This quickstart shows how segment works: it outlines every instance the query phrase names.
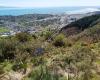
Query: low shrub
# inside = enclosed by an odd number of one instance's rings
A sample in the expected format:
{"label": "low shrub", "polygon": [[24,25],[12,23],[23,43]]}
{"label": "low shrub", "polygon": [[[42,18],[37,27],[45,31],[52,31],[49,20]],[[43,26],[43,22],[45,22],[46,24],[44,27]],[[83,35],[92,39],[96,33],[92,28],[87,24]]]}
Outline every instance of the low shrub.
{"label": "low shrub", "polygon": [[34,66],[44,65],[46,62],[46,61],[43,57],[37,56],[39,57],[33,57],[32,62]]}
{"label": "low shrub", "polygon": [[0,65],[0,75],[1,75],[5,73],[4,69],[2,65]]}
{"label": "low shrub", "polygon": [[35,34],[32,34],[32,36],[35,40],[36,39],[39,37]]}
{"label": "low shrub", "polygon": [[33,69],[33,71],[29,76],[29,80],[59,80],[59,75],[55,74],[54,75],[51,71],[50,72],[46,66],[40,66],[42,67],[38,67],[40,68],[34,71]]}
{"label": "low shrub", "polygon": [[50,39],[51,41],[52,37],[52,32],[50,31],[46,31],[44,35],[45,36],[45,40],[49,40]]}
{"label": "low shrub", "polygon": [[60,34],[56,36],[54,41],[54,45],[58,47],[61,47],[66,45],[65,40],[64,42],[65,36],[62,34]]}
{"label": "low shrub", "polygon": [[20,62],[16,62],[12,67],[13,70],[16,71],[24,71],[22,72],[26,73],[27,65],[27,63]]}
{"label": "low shrub", "polygon": [[2,39],[4,40],[0,41],[0,47],[1,55],[0,56],[4,59],[14,59],[15,57],[16,45],[18,44],[16,42],[10,39]]}
{"label": "low shrub", "polygon": [[16,34],[16,36],[15,36],[18,41],[21,42],[25,42],[30,41],[32,37],[29,33],[23,32]]}

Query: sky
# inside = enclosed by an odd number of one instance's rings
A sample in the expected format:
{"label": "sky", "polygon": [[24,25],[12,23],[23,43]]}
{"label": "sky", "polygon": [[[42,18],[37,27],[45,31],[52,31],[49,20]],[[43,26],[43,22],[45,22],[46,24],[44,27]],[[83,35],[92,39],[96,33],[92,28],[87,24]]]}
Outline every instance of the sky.
{"label": "sky", "polygon": [[0,6],[14,7],[59,7],[72,6],[100,6],[100,0],[0,0]]}

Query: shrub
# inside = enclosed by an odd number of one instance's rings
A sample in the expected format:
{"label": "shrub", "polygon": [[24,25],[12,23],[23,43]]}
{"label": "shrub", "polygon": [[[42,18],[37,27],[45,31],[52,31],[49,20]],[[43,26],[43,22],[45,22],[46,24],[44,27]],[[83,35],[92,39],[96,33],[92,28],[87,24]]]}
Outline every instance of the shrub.
{"label": "shrub", "polygon": [[44,65],[46,62],[46,61],[43,57],[37,56],[39,57],[33,57],[32,62],[34,66]]}
{"label": "shrub", "polygon": [[36,39],[39,37],[35,34],[32,34],[32,36],[35,40]]}
{"label": "shrub", "polygon": [[25,43],[23,44],[19,44],[17,47],[17,48],[21,53],[25,53],[26,52],[27,53],[32,54],[34,50],[34,45],[31,44],[33,43]]}
{"label": "shrub", "polygon": [[21,33],[16,34],[16,36],[15,36],[17,40],[21,42],[25,42],[30,41],[32,36],[29,34],[25,32],[21,32]]}
{"label": "shrub", "polygon": [[62,34],[59,34],[59,35],[55,37],[54,44],[54,45],[58,47],[58,46],[61,47],[66,45],[64,44],[66,44],[64,40],[65,38],[66,37]]}
{"label": "shrub", "polygon": [[51,31],[47,31],[44,35],[45,36],[45,40],[53,39],[52,38],[52,32]]}
{"label": "shrub", "polygon": [[59,80],[59,75],[56,74],[51,72],[51,70],[50,72],[46,66],[40,66],[42,67],[38,67],[40,68],[32,72],[29,76],[29,80]]}
{"label": "shrub", "polygon": [[1,55],[0,56],[4,59],[14,59],[15,57],[16,43],[17,42],[15,42],[10,39],[4,39],[0,41],[0,47]]}
{"label": "shrub", "polygon": [[0,75],[1,75],[5,73],[4,70],[3,66],[1,64],[0,67]]}
{"label": "shrub", "polygon": [[21,70],[19,71],[23,70],[24,73],[26,73],[27,65],[27,63],[20,62],[16,62],[12,67],[12,68],[14,71],[18,71]]}

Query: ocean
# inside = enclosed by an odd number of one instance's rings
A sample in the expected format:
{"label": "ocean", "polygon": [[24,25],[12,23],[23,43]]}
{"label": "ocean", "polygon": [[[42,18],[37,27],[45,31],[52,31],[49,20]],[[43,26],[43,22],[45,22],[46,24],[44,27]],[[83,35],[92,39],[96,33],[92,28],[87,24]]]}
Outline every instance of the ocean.
{"label": "ocean", "polygon": [[11,8],[7,7],[9,8],[5,7],[0,7],[0,16],[7,15],[11,15],[15,16],[27,14],[59,14],[73,12],[77,10],[80,10],[88,8],[100,8],[100,7],[58,7],[44,8]]}

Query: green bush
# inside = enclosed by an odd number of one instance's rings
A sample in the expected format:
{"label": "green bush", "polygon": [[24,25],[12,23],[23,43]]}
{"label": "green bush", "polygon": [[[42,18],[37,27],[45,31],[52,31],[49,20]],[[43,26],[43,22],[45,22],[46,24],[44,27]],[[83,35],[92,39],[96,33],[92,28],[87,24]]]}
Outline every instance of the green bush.
{"label": "green bush", "polygon": [[4,69],[2,65],[0,65],[0,75],[1,75],[5,73]]}
{"label": "green bush", "polygon": [[39,38],[38,37],[38,35],[34,34],[32,34],[32,37],[35,39]]}
{"label": "green bush", "polygon": [[56,36],[54,41],[54,45],[58,47],[61,47],[66,45],[65,40],[64,42],[65,36],[62,34],[60,34]]}
{"label": "green bush", "polygon": [[0,41],[0,52],[1,50],[0,56],[4,59],[14,59],[15,58],[16,44],[18,44],[14,41],[10,39],[4,39]]}
{"label": "green bush", "polygon": [[37,56],[39,57],[33,57],[32,62],[34,66],[44,65],[46,62],[46,61],[43,57]]}
{"label": "green bush", "polygon": [[17,71],[21,70],[19,71],[24,70],[24,73],[26,73],[27,65],[27,63],[20,62],[16,62],[12,67],[12,69],[15,71]]}
{"label": "green bush", "polygon": [[52,32],[50,31],[46,31],[44,35],[45,36],[45,40],[53,39],[52,38]]}
{"label": "green bush", "polygon": [[59,75],[55,74],[54,75],[51,71],[50,72],[46,66],[40,66],[42,67],[38,67],[40,68],[34,71],[33,69],[33,71],[29,76],[29,80],[59,80]]}
{"label": "green bush", "polygon": [[16,34],[16,36],[15,36],[18,41],[21,42],[26,42],[31,40],[32,36],[29,34],[25,32],[21,32],[21,33]]}

